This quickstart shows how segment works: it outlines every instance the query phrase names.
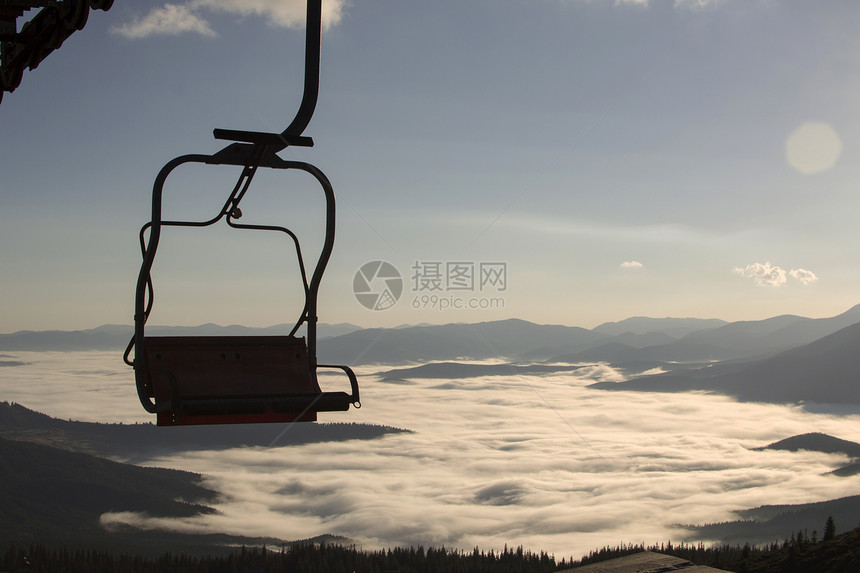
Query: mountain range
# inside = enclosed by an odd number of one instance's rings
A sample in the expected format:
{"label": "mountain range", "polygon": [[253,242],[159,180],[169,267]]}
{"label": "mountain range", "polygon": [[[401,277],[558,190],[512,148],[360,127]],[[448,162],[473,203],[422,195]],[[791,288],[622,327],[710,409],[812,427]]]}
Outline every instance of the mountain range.
{"label": "mountain range", "polygon": [[860,404],[860,353],[856,352],[860,344],[860,323],[856,323],[809,343],[762,359],[740,362],[712,364],[698,369],[640,377],[622,382],[598,382],[589,387],[607,390],[624,390],[670,392],[682,392],[696,390],[726,394],[741,400],[783,403],[809,402],[835,404]]}
{"label": "mountain range", "polygon": [[[91,329],[68,331],[55,330],[41,331],[22,330],[9,334],[0,334],[0,351],[65,351],[88,350],[113,350],[125,348],[134,333],[134,326],[108,324]],[[289,324],[280,324],[263,328],[248,327],[237,325],[224,326],[209,323],[197,326],[147,326],[147,334],[157,336],[250,336],[287,335],[295,325]],[[362,328],[348,323],[318,325],[318,339],[344,335]],[[299,335],[304,334],[301,328]]]}
{"label": "mountain range", "polygon": [[[351,324],[320,324],[318,352],[321,361],[352,364],[404,364],[447,360],[501,358],[517,360],[571,362],[607,360],[616,363],[639,361],[684,362],[724,361],[762,357],[809,343],[860,321],[860,304],[837,316],[817,319],[788,315],[755,321],[726,322],[718,319],[633,317],[617,322],[605,323],[591,329],[573,326],[545,325],[514,319],[468,324],[460,323],[363,329]],[[126,325],[104,325],[94,329],[75,331],[23,331],[0,335],[0,351],[45,350],[108,350],[125,348],[134,328]],[[206,324],[194,327],[148,326],[148,334],[163,336],[250,335],[288,334],[291,324],[262,328]]]}
{"label": "mountain range", "polygon": [[[758,321],[725,322],[715,319],[633,317],[619,322],[605,323],[592,329],[558,325],[541,325],[517,319],[465,324],[426,325],[363,329],[347,324],[321,326],[317,352],[321,362],[348,364],[428,365],[423,370],[385,374],[390,379],[408,376],[459,377],[480,375],[478,371],[537,373],[548,370],[563,371],[581,363],[607,362],[635,378],[622,382],[602,382],[590,386],[597,389],[672,392],[697,390],[727,394],[742,400],[790,403],[860,404],[860,355],[855,350],[860,344],[860,304],[835,317],[814,319],[789,314]],[[24,331],[0,336],[0,351],[41,350],[119,349],[127,344],[131,326],[106,325],[92,330],[70,332],[52,331],[42,332]],[[285,324],[263,329],[208,324],[197,327],[153,327],[148,331],[155,335],[249,335],[283,334],[290,330]],[[510,364],[479,368],[475,365],[437,364],[476,360],[504,361]],[[0,365],[13,368],[22,364],[14,356],[5,356]],[[659,374],[644,376],[649,370],[660,370]]]}
{"label": "mountain range", "polygon": [[657,318],[634,317],[615,323],[606,323],[591,329],[557,325],[540,325],[517,319],[469,324],[430,325],[392,329],[365,329],[321,341],[318,348],[321,359],[352,364],[386,363],[391,364],[418,363],[464,359],[504,359],[576,363],[581,362],[608,361],[618,365],[634,362],[697,362],[735,360],[766,356],[811,342],[860,321],[860,304],[835,317],[818,319],[787,315],[764,320],[727,323],[715,319]]}

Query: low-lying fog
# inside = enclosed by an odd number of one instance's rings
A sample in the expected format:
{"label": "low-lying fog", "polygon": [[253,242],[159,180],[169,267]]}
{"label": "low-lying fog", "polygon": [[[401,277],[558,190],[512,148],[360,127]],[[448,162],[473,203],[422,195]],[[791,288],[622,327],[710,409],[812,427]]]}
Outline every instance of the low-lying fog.
{"label": "low-lying fog", "polygon": [[[847,460],[839,455],[750,450],[796,434],[817,431],[860,442],[860,410],[841,415],[817,413],[791,406],[739,403],[724,397],[699,394],[653,394],[585,389],[594,380],[620,380],[619,374],[607,366],[596,366],[571,375],[487,377],[450,381],[417,379],[407,383],[387,383],[370,374],[382,368],[362,368],[362,409],[321,417],[321,421],[349,421],[396,426],[414,431],[377,440],[278,447],[284,426],[272,426],[272,447],[184,453],[150,460],[146,463],[204,473],[210,486],[225,494],[216,514],[183,520],[163,520],[127,514],[106,515],[104,519],[188,531],[215,531],[296,539],[328,533],[349,537],[368,548],[413,545],[492,549],[513,545],[577,558],[592,548],[626,542],[679,541],[684,533],[673,526],[735,519],[730,510],[769,504],[812,502],[856,494],[860,476],[841,478],[825,474]],[[106,422],[138,422],[152,419],[138,405],[131,372],[114,352],[51,353],[6,352],[3,360],[26,364],[0,368],[0,400],[13,401],[60,418]]]}

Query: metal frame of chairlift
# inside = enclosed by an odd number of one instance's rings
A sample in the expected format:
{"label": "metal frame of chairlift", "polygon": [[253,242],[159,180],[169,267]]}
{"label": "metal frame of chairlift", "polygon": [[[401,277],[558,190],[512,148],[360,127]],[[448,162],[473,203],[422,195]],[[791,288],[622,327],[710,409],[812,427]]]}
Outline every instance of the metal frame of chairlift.
{"label": "metal frame of chairlift", "polygon": [[[360,408],[358,381],[349,366],[318,364],[316,354],[318,288],[333,248],[335,229],[335,198],[331,183],[319,169],[305,162],[282,160],[276,153],[290,146],[308,147],[313,145],[312,138],[302,135],[313,114],[318,96],[322,14],[321,0],[308,0],[306,32],[304,89],[301,103],[295,118],[282,133],[269,133],[215,129],[214,138],[234,142],[213,155],[189,154],[172,159],[160,170],[153,187],[151,222],[144,224],[139,237],[143,260],[136,286],[135,309],[135,333],[124,354],[125,362],[134,367],[138,397],[146,411],[157,414],[157,425],[315,421],[317,412],[349,410],[350,404]],[[153,306],[154,294],[151,271],[163,227],[207,227],[223,219],[232,228],[286,233],[294,243],[305,294],[305,304],[299,319],[288,336],[146,336],[145,325]],[[239,206],[259,168],[305,171],[316,179],[325,194],[325,237],[318,261],[308,282],[298,238],[290,229],[279,226],[240,224],[241,211]],[[162,198],[165,181],[176,168],[188,164],[240,166],[243,171],[217,216],[201,221],[175,221],[162,219]],[[324,392],[319,387],[317,368],[341,369],[349,379],[351,392]],[[307,327],[307,341],[295,335],[304,322]]]}

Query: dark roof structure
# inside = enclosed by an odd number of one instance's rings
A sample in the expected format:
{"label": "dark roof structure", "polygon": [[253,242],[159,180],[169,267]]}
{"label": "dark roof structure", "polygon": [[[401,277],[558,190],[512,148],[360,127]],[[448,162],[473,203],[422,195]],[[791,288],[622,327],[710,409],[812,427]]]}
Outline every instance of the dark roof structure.
{"label": "dark roof structure", "polygon": [[[91,9],[109,10],[114,0],[0,0],[0,102],[4,92],[13,92],[21,83],[25,69],[33,70],[53,51],[59,49],[62,45],[75,31],[82,30],[86,24]],[[18,28],[18,19],[24,17],[28,11],[38,9],[34,16],[25,22]]]}

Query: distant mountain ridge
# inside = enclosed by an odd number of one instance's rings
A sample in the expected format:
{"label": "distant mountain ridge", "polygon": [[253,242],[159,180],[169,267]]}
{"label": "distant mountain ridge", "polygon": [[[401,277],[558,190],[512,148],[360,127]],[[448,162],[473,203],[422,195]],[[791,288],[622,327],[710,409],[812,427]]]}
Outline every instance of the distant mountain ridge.
{"label": "distant mountain ridge", "polygon": [[733,364],[718,364],[698,370],[654,375],[615,383],[600,382],[589,386],[597,389],[672,392],[701,390],[729,395],[747,401],[786,403],[808,402],[838,404],[860,404],[860,329],[859,322],[808,344],[763,359]]}
{"label": "distant mountain ridge", "polygon": [[[808,343],[860,321],[860,304],[832,318],[777,317],[773,319],[728,323],[714,319],[649,319],[641,317],[618,323],[606,323],[592,330],[558,325],[540,325],[517,319],[469,324],[455,324],[387,329],[367,329],[322,341],[319,346],[320,359],[356,364],[378,363],[387,364],[422,363],[448,360],[501,358],[575,363],[592,361],[629,362],[653,361],[672,362],[698,362],[746,359],[770,355],[786,349]],[[679,338],[673,338],[670,333],[698,328]],[[645,324],[658,329],[644,334]]]}
{"label": "distant mountain ridge", "polygon": [[856,305],[845,312],[833,317],[814,319],[791,315],[783,315],[759,321],[740,321],[727,324],[716,329],[695,332],[683,337],[684,341],[708,344],[737,351],[742,356],[751,356],[771,352],[777,352],[810,343],[856,323],[860,322],[860,305]]}
{"label": "distant mountain ridge", "polygon": [[[91,329],[68,331],[53,330],[43,331],[23,330],[8,334],[0,334],[0,351],[65,351],[88,350],[119,350],[125,348],[134,333],[134,326],[128,325],[107,324]],[[293,327],[293,324],[280,324],[267,327],[247,327],[239,325],[220,326],[216,324],[209,323],[196,326],[147,326],[147,334],[157,336],[220,336],[287,335]],[[339,336],[362,329],[361,327],[347,323],[318,325],[318,338],[323,339],[328,337]]]}
{"label": "distant mountain ridge", "polygon": [[603,323],[594,328],[593,331],[614,335],[619,335],[627,333],[638,334],[661,333],[673,338],[680,338],[697,331],[714,329],[730,323],[720,319],[674,318],[669,317],[661,318],[655,318],[636,316],[620,321]]}
{"label": "distant mountain ridge", "polygon": [[[362,329],[352,324],[319,325],[318,355],[321,361],[354,365],[369,364],[413,364],[467,359],[478,360],[491,359],[522,360],[570,363],[604,361],[615,363],[636,362],[691,363],[761,358],[809,343],[860,321],[860,304],[837,316],[817,319],[786,315],[755,321],[726,322],[718,319],[632,317],[622,321],[602,324],[590,330],[574,326],[542,325],[519,319],[512,319],[465,324],[461,323]],[[0,335],[0,351],[120,349],[127,345],[132,326],[105,325],[95,329],[71,332],[51,331],[38,332],[26,331]],[[150,327],[148,333],[155,335],[270,335],[288,333],[292,325],[255,328],[207,324],[195,327]]]}
{"label": "distant mountain ridge", "polygon": [[[375,363],[394,364],[419,363],[467,358],[482,359],[515,356],[541,348],[551,349],[562,345],[584,346],[606,336],[582,328],[557,325],[540,325],[518,319],[465,324],[454,324],[398,328],[394,329],[367,329],[321,341],[317,349],[321,360],[351,364],[370,364]],[[547,350],[542,356],[550,355],[553,350]]]}

